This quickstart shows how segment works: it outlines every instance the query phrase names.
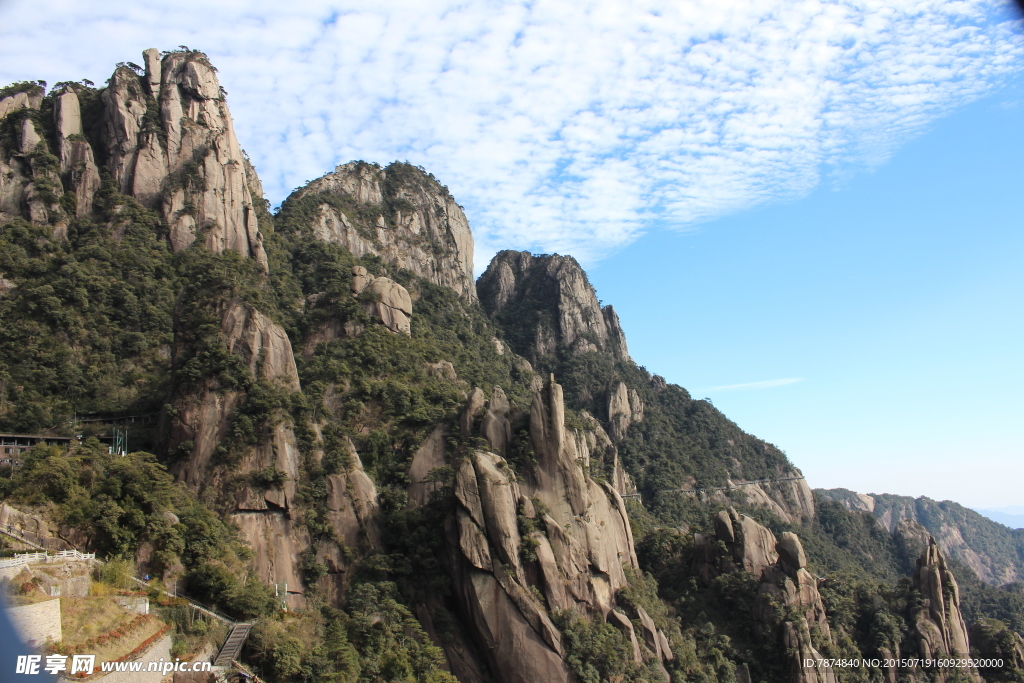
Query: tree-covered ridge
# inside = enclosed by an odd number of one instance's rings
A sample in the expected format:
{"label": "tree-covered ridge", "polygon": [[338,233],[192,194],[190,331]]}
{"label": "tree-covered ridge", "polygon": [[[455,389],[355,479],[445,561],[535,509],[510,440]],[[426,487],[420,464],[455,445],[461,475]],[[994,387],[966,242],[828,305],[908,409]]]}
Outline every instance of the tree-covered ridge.
{"label": "tree-covered ridge", "polygon": [[674,506],[677,498],[659,496],[661,490],[724,485],[728,480],[745,481],[794,475],[795,471],[781,450],[742,431],[706,400],[694,400],[685,389],[647,371],[622,352],[626,344],[611,306],[602,307],[583,271],[571,257],[500,252],[479,282],[480,298],[504,340],[517,353],[531,360],[541,373],[553,372],[564,386],[567,405],[576,410],[586,410],[610,427],[609,396],[620,381],[637,394],[644,407],[642,420],[634,421],[618,448],[625,467],[651,504]]}
{"label": "tree-covered ridge", "polygon": [[936,501],[924,496],[915,498],[890,494],[860,494],[844,489],[816,490],[816,494],[835,501],[851,509],[869,512],[883,527],[895,531],[903,520],[912,520],[927,529],[952,556],[967,566],[984,581],[996,586],[1024,579],[1024,529],[1011,529],[953,501]]}
{"label": "tree-covered ridge", "polygon": [[173,305],[179,284],[175,261],[161,236],[159,221],[128,198],[119,196],[108,183],[99,202],[102,211],[91,218],[70,223],[66,241],[50,239],[51,229],[17,220],[0,227],[0,269],[3,273],[4,291],[0,301],[0,374],[3,390],[0,399],[0,430],[68,434],[75,413],[152,413],[159,410],[168,381]]}

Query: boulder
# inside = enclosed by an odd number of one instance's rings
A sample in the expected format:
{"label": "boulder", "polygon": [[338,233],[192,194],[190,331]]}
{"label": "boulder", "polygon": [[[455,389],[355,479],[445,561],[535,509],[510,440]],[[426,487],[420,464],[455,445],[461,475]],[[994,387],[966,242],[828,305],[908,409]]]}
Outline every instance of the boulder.
{"label": "boulder", "polygon": [[409,292],[402,286],[387,278],[380,277],[374,279],[369,288],[373,300],[371,308],[390,331],[411,335],[411,326],[412,304]]}
{"label": "boulder", "polygon": [[611,610],[608,614],[606,620],[618,629],[625,635],[632,645],[634,662],[637,664],[642,664],[642,656],[638,641],[631,621],[622,613],[616,610]]}
{"label": "boulder", "polygon": [[779,562],[785,564],[788,571],[794,574],[800,569],[806,568],[806,557],[800,539],[795,533],[789,532],[783,532],[776,546],[776,550],[779,556]]}
{"label": "boulder", "polygon": [[367,272],[363,266],[354,266],[353,271],[352,288],[353,296],[363,296],[363,308],[370,314],[376,317],[391,331],[397,333],[411,334],[412,301],[408,291],[402,286],[387,277],[375,277]]}
{"label": "boulder", "polygon": [[763,570],[770,565],[775,563],[778,558],[776,550],[776,540],[772,532],[746,515],[736,515],[732,517],[733,526],[737,540],[731,547],[734,558],[741,568],[758,578]]}
{"label": "boulder", "polygon": [[457,374],[453,365],[450,361],[445,360],[441,360],[435,363],[427,363],[426,365],[428,374],[433,377],[455,383],[458,379]]}
{"label": "boulder", "polygon": [[716,515],[713,520],[716,537],[728,545],[733,543],[737,540],[732,525],[732,521],[727,511],[719,511]]}

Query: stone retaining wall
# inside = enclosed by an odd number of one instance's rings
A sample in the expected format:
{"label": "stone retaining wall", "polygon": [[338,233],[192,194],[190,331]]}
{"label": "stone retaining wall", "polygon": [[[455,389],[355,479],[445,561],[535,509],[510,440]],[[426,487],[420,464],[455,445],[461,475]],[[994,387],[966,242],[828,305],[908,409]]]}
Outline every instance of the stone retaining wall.
{"label": "stone retaining wall", "polygon": [[62,625],[59,599],[53,599],[29,605],[8,608],[8,613],[15,627],[29,647],[39,647],[49,640],[55,642],[62,640]]}

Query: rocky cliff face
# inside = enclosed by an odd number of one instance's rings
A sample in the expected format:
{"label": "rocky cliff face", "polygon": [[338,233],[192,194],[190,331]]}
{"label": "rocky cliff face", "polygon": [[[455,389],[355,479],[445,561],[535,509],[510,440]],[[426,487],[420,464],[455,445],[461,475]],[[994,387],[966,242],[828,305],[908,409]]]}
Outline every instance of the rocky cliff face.
{"label": "rocky cliff face", "polygon": [[507,327],[517,329],[509,338],[514,350],[534,363],[563,354],[573,356],[601,350],[620,360],[629,359],[626,341],[614,309],[610,306],[601,306],[583,270],[572,257],[555,255],[536,257],[527,252],[502,251],[496,255],[480,279],[478,286],[481,302],[488,314],[497,320],[515,322]]}
{"label": "rocky cliff face", "polygon": [[[920,606],[909,614],[912,631],[911,636],[919,656],[926,659],[937,658],[970,658],[970,646],[968,630],[960,610],[960,597],[957,583],[934,539],[930,537],[929,542],[918,561],[913,577],[913,587],[921,596]],[[949,677],[964,676],[974,681],[982,680],[976,669],[969,668],[950,671],[940,671],[939,680],[945,680]]]}
{"label": "rocky cliff face", "polygon": [[[561,636],[547,615],[554,610],[572,610],[605,619],[630,633],[639,659],[640,649],[631,621],[616,608],[615,591],[628,584],[624,568],[638,568],[630,524],[621,495],[611,484],[599,484],[586,474],[591,445],[608,440],[602,429],[591,441],[585,430],[566,429],[562,388],[551,378],[534,397],[528,415],[511,409],[503,391],[496,386],[489,397],[476,388],[467,400],[461,426],[472,436],[478,430],[496,452],[507,447],[508,419],[526,421],[536,461],[516,478],[505,459],[496,453],[478,450],[455,465],[455,495],[460,505],[446,527],[460,606],[480,647],[489,657],[492,673],[502,682],[571,681]],[[650,655],[660,660],[673,658],[664,635],[649,622]],[[638,617],[645,624],[651,620],[644,614]]]}
{"label": "rocky cliff face", "polygon": [[336,167],[334,172],[312,182],[292,194],[282,207],[286,210],[303,205],[301,230],[318,239],[344,246],[355,256],[376,255],[386,262],[443,286],[449,287],[464,297],[476,299],[476,288],[473,276],[473,238],[466,215],[445,188],[421,169],[397,162],[383,169],[374,164],[353,162]]}
{"label": "rocky cliff face", "polygon": [[[527,359],[535,367],[564,374],[573,388],[572,407],[588,409],[600,419],[611,442],[621,447],[631,432],[654,414],[654,422],[671,421],[680,439],[672,446],[666,445],[664,428],[640,438],[648,442],[660,442],[662,451],[655,456],[664,458],[666,449],[685,449],[690,437],[682,435],[689,427],[660,411],[659,398],[667,388],[663,378],[650,375],[632,363],[617,315],[610,306],[602,307],[584,272],[573,258],[556,255],[535,256],[527,252],[503,251],[496,255],[477,284],[482,307],[504,332],[504,338],[511,350]],[[764,474],[744,475],[744,465],[729,452],[740,447],[733,439],[719,438],[721,450],[718,455],[735,481],[698,491],[698,472],[678,482],[678,488],[692,492],[677,495],[696,497],[711,505],[743,504],[767,508],[788,523],[810,522],[814,514],[814,498],[806,482],[784,458]],[[749,459],[759,466],[778,450],[741,433],[745,450],[754,450]],[[747,483],[747,479],[771,479],[768,483]],[[679,411],[679,402],[673,398],[671,411]],[[712,418],[725,419],[716,412]],[[656,490],[668,488],[660,484]]]}
{"label": "rocky cliff face", "polygon": [[915,629],[918,651],[923,658],[952,657],[968,657],[970,650],[967,628],[959,608],[959,589],[953,574],[947,569],[945,560],[934,539],[930,540],[918,561],[913,578],[914,588],[921,594],[921,606],[912,616]]}
{"label": "rocky cliff face", "polygon": [[[44,92],[42,87],[34,85],[25,92],[15,93],[0,100],[0,126],[4,131],[2,148],[0,148],[0,224],[15,218],[23,218],[36,224],[53,226],[53,235],[60,239],[66,232],[68,213],[59,202],[63,190],[60,177],[61,161],[53,155],[40,112]],[[71,122],[64,120],[65,130],[71,130]]]}
{"label": "rocky cliff face", "polygon": [[[246,396],[242,389],[223,389],[211,380],[202,391],[183,394],[169,415],[169,451],[188,451],[177,476],[206,500],[217,500],[253,551],[256,573],[263,583],[280,585],[291,608],[303,607],[306,588],[300,569],[302,552],[314,545],[315,558],[327,567],[327,574],[318,584],[329,600],[340,601],[349,580],[350,561],[336,543],[314,543],[302,523],[296,499],[297,485],[302,479],[302,457],[291,418],[281,411],[273,416],[229,466],[213,457],[218,448],[231,443],[230,435]],[[282,328],[250,305],[235,300],[222,307],[220,331],[229,352],[242,359],[254,379],[269,383],[284,391],[297,392],[301,389],[290,339]],[[372,548],[379,543],[377,528],[377,488],[364,471],[359,456],[350,440],[343,443],[347,464],[342,471],[326,477],[326,520],[343,545],[353,550],[367,542]],[[258,478],[267,471],[274,475],[270,482]],[[314,433],[319,433],[320,424],[313,424]],[[323,459],[319,449],[313,456]]]}
{"label": "rocky cliff face", "polygon": [[[169,423],[168,451],[185,453],[177,477],[206,499],[220,499],[254,551],[257,574],[266,583],[287,584],[290,601],[295,605],[301,604],[303,585],[297,569],[299,553],[310,543],[305,531],[294,522],[296,486],[300,475],[300,455],[294,431],[286,416],[278,416],[273,425],[262,430],[254,444],[245,448],[233,469],[214,459],[216,449],[228,441],[229,433],[245,396],[241,389],[221,389],[215,381],[207,381],[201,391],[184,393],[166,418]],[[291,344],[283,329],[250,305],[233,300],[225,304],[220,312],[220,331],[229,352],[240,358],[254,378],[272,383],[288,391],[299,391],[300,387]],[[247,479],[252,473],[269,470],[283,474],[280,484],[262,485]],[[172,364],[185,349],[176,347]]]}
{"label": "rocky cliff face", "polygon": [[994,585],[1002,585],[1024,578],[1024,565],[1020,559],[1024,550],[1024,530],[1012,530],[952,501],[935,501],[925,497],[915,498],[890,494],[861,494],[845,489],[815,489],[817,494],[839,502],[851,510],[871,513],[884,528],[899,535],[901,524],[908,522],[919,525],[932,535],[942,552],[970,567],[981,580]]}
{"label": "rocky cliff face", "polygon": [[[16,117],[21,128],[17,148],[5,150],[0,169],[0,221],[19,216],[36,224],[53,224],[58,233],[65,228],[68,216],[88,216],[100,184],[100,167],[106,168],[120,192],[159,212],[167,225],[172,248],[177,252],[199,239],[215,254],[232,249],[256,260],[265,271],[268,267],[254,205],[263,197],[253,197],[250,187],[260,186],[235,136],[231,116],[214,69],[200,52],[170,52],[161,57],[156,49],[144,51],[145,72],[141,75],[129,66],[118,67],[100,96],[99,120],[83,121],[80,98],[85,86],[65,85],[52,98],[53,125],[49,134],[36,117],[23,112],[40,109],[42,89],[5,98],[0,105],[0,119]],[[74,201],[58,202],[62,195],[74,197]]]}
{"label": "rocky cliff face", "polygon": [[201,236],[208,249],[218,253],[231,249],[251,257],[267,268],[252,195],[247,182],[245,158],[234,132],[232,119],[213,67],[200,53],[171,53],[160,59],[156,49],[144,52],[146,71],[141,77],[125,66],[117,69],[103,94],[104,112],[103,140],[109,168],[122,193],[133,196],[144,205],[159,209],[169,225],[172,248],[179,251]]}
{"label": "rocky cliff face", "polygon": [[776,643],[787,653],[788,680],[794,683],[836,683],[836,674],[831,668],[810,668],[802,666],[805,659],[822,659],[814,641],[831,643],[832,638],[817,580],[806,568],[806,558],[799,536],[787,531],[777,540],[772,532],[751,518],[738,514],[731,509],[717,513],[714,519],[715,537],[711,539],[701,534],[695,534],[693,571],[707,582],[722,574],[740,571],[748,573],[759,581],[751,616],[762,639]]}
{"label": "rocky cliff face", "polygon": [[[71,546],[51,530],[50,526],[43,517],[20,510],[5,503],[0,503],[0,527],[6,531],[5,543],[9,544],[21,551],[35,552],[37,546],[50,550],[68,550]],[[23,539],[24,543],[20,543],[18,539]]]}
{"label": "rocky cliff face", "polygon": [[[752,662],[755,649],[792,683],[836,683],[836,672],[801,665],[847,646],[849,621],[828,622],[822,594],[797,534],[779,535],[730,507],[713,518],[714,531],[681,543],[661,595],[682,587],[675,615],[640,569],[625,499],[638,493],[619,457],[642,482],[644,499],[629,504],[652,541],[718,508],[741,504],[766,510],[795,529],[814,520],[814,498],[781,451],[741,431],[711,406],[632,363],[616,313],[601,305],[580,266],[570,257],[500,252],[476,287],[472,277],[473,240],[465,214],[433,176],[408,165],[347,164],[292,194],[276,218],[263,211],[259,178],[239,148],[215,71],[199,52],[144,53],[145,68],[120,67],[102,92],[67,83],[46,99],[38,86],[0,99],[0,217],[50,225],[52,238],[77,248],[79,219],[123,212],[136,228],[159,215],[176,252],[200,241],[210,252],[240,252],[263,268],[231,271],[230,294],[194,297],[183,262],[235,264],[200,252],[167,261],[162,316],[176,311],[176,346],[152,354],[174,380],[159,444],[171,469],[210,509],[231,521],[251,550],[258,582],[284,588],[289,607],[331,605],[348,611],[352,629],[376,628],[389,606],[352,617],[353,584],[409,606],[463,682],[574,681],[573,671],[614,651],[659,678],[733,680],[730,660]],[[929,656],[965,654],[969,648],[955,580],[940,551],[968,548],[982,557],[966,526],[943,516],[937,543],[923,529],[938,519],[932,506],[853,494],[843,499],[849,508],[869,510],[908,548],[923,548],[912,590],[886,605],[909,619],[911,636],[892,647]],[[741,629],[704,614],[693,575],[739,599],[722,611],[742,607]],[[0,517],[47,547],[62,547],[41,518],[1,506]],[[255,209],[281,232],[277,254],[292,265],[269,279]],[[311,639],[302,667],[324,666],[324,641],[306,613],[285,620]],[[587,617],[605,643],[580,643],[565,615]],[[104,249],[133,239],[115,218],[96,238]],[[91,543],[87,532],[61,526],[59,535],[82,548]],[[35,281],[9,274],[0,280],[0,296]],[[191,352],[216,357],[190,374],[182,370]],[[140,567],[153,560],[157,540],[134,548]],[[832,550],[822,525],[814,528],[815,551]],[[411,616],[398,628],[410,642],[421,637]],[[149,210],[122,199],[108,206],[114,186]],[[1015,576],[982,558],[993,579]],[[173,566],[187,590],[189,569]],[[1024,660],[1018,637],[1007,651]],[[257,603],[249,617],[270,611]],[[750,681],[742,665],[735,679]]]}
{"label": "rocky cliff face", "polygon": [[767,509],[784,521],[797,524],[810,522],[814,518],[815,510],[813,494],[805,479],[799,477],[801,472],[791,467],[779,468],[776,477],[781,480],[769,483],[748,483],[739,478],[735,481],[730,479],[726,484],[734,488],[686,494],[713,505],[728,505],[743,504]]}

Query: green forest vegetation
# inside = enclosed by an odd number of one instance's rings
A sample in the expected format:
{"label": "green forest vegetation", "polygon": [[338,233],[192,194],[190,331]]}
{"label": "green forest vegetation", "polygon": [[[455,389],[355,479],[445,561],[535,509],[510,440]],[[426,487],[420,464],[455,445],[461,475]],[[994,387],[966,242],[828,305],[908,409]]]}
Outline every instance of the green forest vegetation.
{"label": "green forest vegetation", "polygon": [[[408,464],[434,426],[443,425],[452,466],[480,443],[460,436],[456,423],[468,390],[501,386],[516,407],[529,411],[532,373],[493,343],[497,337],[525,356],[537,321],[556,322],[555,297],[538,274],[524,296],[493,318],[476,302],[368,255],[357,259],[347,249],[312,238],[309,225],[324,203],[342,212],[365,231],[378,214],[390,222],[404,208],[401,187],[416,185],[447,193],[423,170],[398,162],[388,166],[382,206],[370,206],[328,193],[293,194],[273,216],[264,202],[257,207],[271,275],[235,252],[214,255],[199,243],[172,254],[161,216],[120,193],[106,174],[91,216],[67,220],[67,240],[53,238],[53,228],[15,219],[0,228],[0,432],[84,436],[68,450],[41,445],[24,454],[20,467],[0,466],[0,499],[85,533],[87,548],[129,567],[144,543],[152,548],[151,572],[180,574],[190,596],[240,619],[257,620],[245,657],[271,681],[413,681],[435,683],[454,680],[414,613],[427,603],[443,640],[459,636],[443,526],[454,508],[450,468],[435,473],[436,493],[425,507],[407,507]],[[785,650],[756,633],[750,616],[757,588],[755,579],[739,571],[704,582],[693,571],[693,532],[711,533],[713,515],[723,507],[664,490],[794,474],[783,450],[744,432],[713,406],[631,362],[600,351],[573,355],[560,351],[535,363],[538,372],[553,372],[565,391],[568,424],[578,425],[584,409],[607,424],[607,391],[620,380],[638,393],[646,411],[618,445],[619,458],[643,497],[628,502],[641,568],[616,598],[639,632],[637,608],[643,608],[667,636],[676,656],[667,666],[675,681],[736,682],[744,666],[756,680],[781,680]],[[236,476],[242,455],[280,419],[293,425],[302,459],[295,515],[316,546],[335,544],[352,567],[343,601],[333,607],[316,586],[329,570],[312,548],[301,557],[308,610],[283,614],[272,590],[254,577],[251,552],[225,517],[225,501],[200,499],[173,477],[192,444],[167,452],[167,420],[178,400],[204,390],[244,394],[213,463]],[[920,552],[887,533],[872,516],[819,496],[812,522],[789,524],[760,508],[736,507],[774,531],[799,534],[836,635],[825,656],[872,655],[909,637],[908,611],[916,602],[908,577]],[[257,377],[223,342],[218,315],[227,301],[248,304],[285,328],[294,349],[302,391],[297,393]],[[658,681],[661,675],[650,661],[636,665],[628,639],[608,623],[573,613],[555,613],[571,669],[579,681]],[[347,548],[327,522],[327,478],[350,467],[346,441],[352,440],[380,498],[380,546]],[[1010,632],[1024,633],[1024,588],[983,584],[968,568],[950,561],[959,580],[964,616],[1004,649]],[[413,299],[412,336],[390,334],[350,295],[354,265],[402,284]],[[916,512],[926,528],[954,516],[993,549],[1024,561],[1020,537],[993,530],[945,503],[924,502]],[[145,417],[128,426],[131,455],[115,456],[96,437],[110,426],[101,420],[127,414]],[[520,475],[534,456],[527,433],[517,423],[508,463]],[[86,138],[97,135],[99,90],[80,84]],[[272,467],[245,473],[244,483],[261,490],[282,484],[285,474]],[[44,133],[51,133],[51,95],[37,113],[26,110]],[[15,118],[0,125],[0,143],[11,149]],[[840,681],[874,681],[868,671],[852,670],[840,674]],[[455,379],[428,368],[442,360],[453,363]],[[40,88],[35,82],[8,86],[1,94]],[[65,218],[73,213],[67,195],[55,198]],[[594,465],[591,474],[600,480],[608,471]]]}

